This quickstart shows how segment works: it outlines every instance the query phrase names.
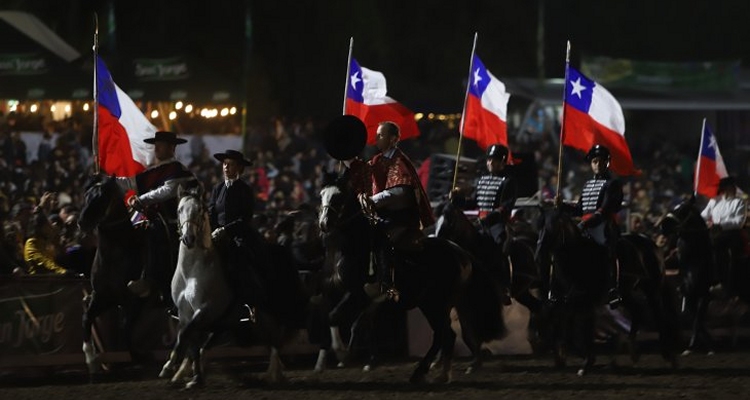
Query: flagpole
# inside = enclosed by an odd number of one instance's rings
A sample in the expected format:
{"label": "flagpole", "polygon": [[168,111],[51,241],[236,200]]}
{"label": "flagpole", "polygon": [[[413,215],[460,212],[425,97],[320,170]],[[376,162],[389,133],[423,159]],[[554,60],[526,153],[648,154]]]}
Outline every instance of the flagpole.
{"label": "flagpole", "polygon": [[100,172],[99,148],[98,144],[99,140],[98,134],[99,130],[98,107],[98,45],[99,47],[98,38],[99,29],[98,20],[98,16],[95,12],[94,15],[95,29],[92,48],[93,52],[94,69],[93,78],[93,122],[92,145],[92,151],[94,167],[94,172],[97,176]]}
{"label": "flagpole", "polygon": [[700,174],[701,160],[701,155],[703,150],[705,138],[705,134],[706,118],[704,118],[702,124],[700,145],[698,153],[697,163],[695,175],[694,180],[694,196],[697,196],[698,183]]}
{"label": "flagpole", "polygon": [[565,77],[564,81],[562,118],[560,131],[558,159],[557,182],[556,197],[560,197],[561,183],[562,179],[561,179],[563,152],[564,131],[566,114],[565,109],[565,97],[567,93],[568,76],[571,48],[570,42],[568,39],[566,47],[566,56]]}
{"label": "flagpole", "polygon": [[476,47],[478,36],[478,32],[475,32],[470,59],[469,68],[468,79],[466,87],[462,113],[459,128],[459,140],[458,142],[456,159],[452,183],[449,193],[449,199],[452,198],[453,190],[456,186],[459,166],[461,154],[463,134],[464,134],[466,109],[471,82],[471,78]]}
{"label": "flagpole", "polygon": [[346,67],[346,74],[343,103],[342,110],[342,115],[346,115],[346,111],[347,93],[349,85],[349,81],[350,77],[349,78],[352,57],[353,47],[353,35],[350,39],[347,62]]}

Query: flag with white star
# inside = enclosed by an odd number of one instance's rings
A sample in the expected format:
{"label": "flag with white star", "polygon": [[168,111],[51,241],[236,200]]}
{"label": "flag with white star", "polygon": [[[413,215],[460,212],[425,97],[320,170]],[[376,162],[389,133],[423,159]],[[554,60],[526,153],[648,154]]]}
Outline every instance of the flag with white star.
{"label": "flag with white star", "polygon": [[507,128],[506,122],[507,118],[507,105],[510,95],[506,92],[504,84],[493,75],[484,65],[478,56],[474,55],[472,62],[470,75],[468,81],[469,88],[464,111],[463,136],[476,141],[480,148],[485,149],[494,144],[501,144],[508,147]]}
{"label": "flag with white star", "polygon": [[361,67],[353,57],[350,64],[346,90],[346,107],[345,114],[356,116],[363,121],[367,129],[367,143],[371,145],[375,143],[376,132],[379,122],[390,121],[396,123],[400,128],[401,140],[419,136],[420,132],[416,124],[414,112],[388,96],[385,76],[380,72]]}
{"label": "flag with white star", "polygon": [[572,67],[567,66],[566,81],[564,87],[564,110],[562,139],[563,144],[586,152],[594,146],[598,144],[607,148],[611,154],[611,169],[620,175],[636,175],[640,172],[635,169],[628,145],[625,139],[625,121],[621,106],[610,92]]}
{"label": "flag with white star", "polygon": [[719,181],[723,178],[728,177],[728,173],[717,143],[716,139],[709,126],[704,119],[701,142],[698,160],[696,167],[695,182],[695,191],[699,194],[709,197],[714,197],[718,194]]}

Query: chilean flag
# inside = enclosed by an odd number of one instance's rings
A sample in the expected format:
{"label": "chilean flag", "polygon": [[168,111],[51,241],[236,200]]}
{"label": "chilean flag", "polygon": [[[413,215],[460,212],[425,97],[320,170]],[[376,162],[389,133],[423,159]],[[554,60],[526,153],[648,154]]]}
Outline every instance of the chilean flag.
{"label": "chilean flag", "polygon": [[420,132],[416,124],[414,113],[399,103],[387,96],[386,79],[382,73],[362,67],[352,57],[350,65],[350,69],[347,81],[345,114],[355,116],[362,120],[367,128],[367,144],[371,145],[375,143],[377,127],[380,122],[389,121],[396,123],[400,128],[400,140],[419,136]]}
{"label": "chilean flag", "polygon": [[99,164],[103,172],[117,176],[130,177],[143,170],[153,161],[153,145],[144,143],[143,139],[155,137],[156,128],[147,119],[134,103],[114,82],[104,62],[97,57],[97,77],[98,123],[98,138]]}
{"label": "chilean flag", "polygon": [[505,85],[487,70],[477,55],[473,55],[467,99],[463,115],[463,136],[475,140],[482,149],[486,150],[490,145],[499,143],[508,147],[506,118],[507,114],[507,104],[510,96],[505,90]]}
{"label": "chilean flag", "polygon": [[610,92],[572,67],[568,65],[566,75],[564,102],[564,108],[563,144],[586,152],[597,143],[608,148],[611,154],[611,168],[619,175],[637,175],[641,172],[635,169],[630,151],[624,136],[625,128],[624,116],[620,105]]}
{"label": "chilean flag", "polygon": [[728,177],[728,173],[721,154],[715,137],[706,123],[704,118],[701,142],[697,166],[695,182],[695,191],[700,194],[710,198],[717,196],[718,188],[720,179]]}

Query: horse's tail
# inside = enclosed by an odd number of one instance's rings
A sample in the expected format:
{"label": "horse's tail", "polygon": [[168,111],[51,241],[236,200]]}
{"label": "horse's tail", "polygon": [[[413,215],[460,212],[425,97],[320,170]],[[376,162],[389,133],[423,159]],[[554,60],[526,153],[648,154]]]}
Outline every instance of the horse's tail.
{"label": "horse's tail", "polygon": [[478,342],[482,343],[497,339],[501,339],[507,335],[507,329],[503,317],[501,295],[499,286],[486,270],[475,266],[469,279],[466,289],[457,306],[457,310],[463,330],[470,330]]}

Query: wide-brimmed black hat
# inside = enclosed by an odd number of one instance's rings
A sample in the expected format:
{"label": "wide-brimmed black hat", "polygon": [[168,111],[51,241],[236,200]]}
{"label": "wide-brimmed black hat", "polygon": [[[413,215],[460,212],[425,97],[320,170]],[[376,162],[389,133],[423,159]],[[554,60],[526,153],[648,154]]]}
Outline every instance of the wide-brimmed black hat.
{"label": "wide-brimmed black hat", "polygon": [[153,144],[160,141],[163,142],[171,143],[176,145],[186,143],[187,141],[186,139],[178,138],[176,133],[167,131],[157,131],[154,137],[150,138],[144,139],[144,143]]}
{"label": "wide-brimmed black hat", "polygon": [[725,190],[728,188],[736,187],[736,182],[735,178],[731,176],[726,176],[728,177],[722,178],[720,179],[718,185],[718,190],[721,191]]}
{"label": "wide-brimmed black hat", "polygon": [[253,162],[250,160],[245,158],[243,154],[237,150],[233,150],[229,149],[222,153],[217,153],[212,156],[221,162],[224,162],[224,160],[229,159],[237,161],[244,166],[252,166]]}

